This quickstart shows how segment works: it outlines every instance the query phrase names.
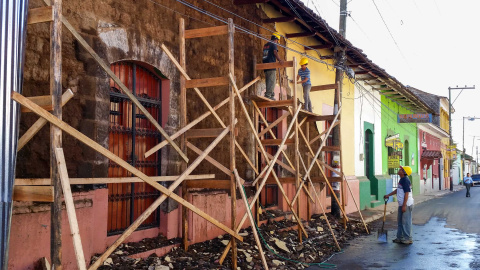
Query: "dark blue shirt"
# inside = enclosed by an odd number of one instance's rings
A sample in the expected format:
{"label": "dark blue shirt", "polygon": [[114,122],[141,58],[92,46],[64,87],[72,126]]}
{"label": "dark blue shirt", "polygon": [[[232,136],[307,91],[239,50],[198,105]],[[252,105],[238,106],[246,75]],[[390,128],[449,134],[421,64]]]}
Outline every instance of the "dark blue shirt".
{"label": "dark blue shirt", "polygon": [[301,78],[302,82],[305,78],[309,78],[308,79],[306,82],[302,83],[303,86],[307,85],[311,85],[310,76],[310,71],[307,66],[307,68],[304,71],[301,67],[298,71],[298,74]]}
{"label": "dark blue shirt", "polygon": [[[262,59],[263,63],[271,63],[276,62],[276,58],[274,52],[277,51],[278,51],[276,43],[272,42],[269,42],[265,44],[263,48],[263,57]],[[275,70],[273,69],[267,69],[270,70]]]}

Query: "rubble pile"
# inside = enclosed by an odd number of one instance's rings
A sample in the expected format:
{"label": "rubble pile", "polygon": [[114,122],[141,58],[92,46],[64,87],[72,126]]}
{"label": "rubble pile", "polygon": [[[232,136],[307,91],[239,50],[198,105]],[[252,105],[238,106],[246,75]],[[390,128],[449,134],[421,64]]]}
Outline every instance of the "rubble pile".
{"label": "rubble pile", "polygon": [[[298,237],[297,223],[289,219],[278,221],[270,220],[260,227],[262,246],[267,261],[271,269],[303,269],[314,263],[321,263],[328,259],[338,251],[324,217],[316,214],[311,220],[303,223],[310,238],[304,238],[301,244]],[[115,251],[100,269],[137,269],[156,270],[179,269],[231,269],[231,253],[229,253],[221,266],[218,261],[224,249],[230,240],[230,235],[222,235],[214,239],[191,245],[187,252],[180,247],[173,248],[171,252],[162,257],[158,257],[154,254],[144,259],[133,259],[128,256],[144,251],[146,247],[157,240],[145,239],[141,242],[124,244]],[[240,269],[263,269],[260,255],[250,228],[240,231],[240,234],[244,238],[244,242],[237,242],[238,258],[237,264]],[[331,225],[338,242],[341,248],[348,244],[348,241],[358,236],[366,234],[363,224],[350,220],[347,224],[347,228],[343,229],[343,224],[328,216]],[[167,240],[163,237],[153,238],[158,239],[163,245],[177,243],[181,239]],[[98,257],[93,256],[92,262]]]}

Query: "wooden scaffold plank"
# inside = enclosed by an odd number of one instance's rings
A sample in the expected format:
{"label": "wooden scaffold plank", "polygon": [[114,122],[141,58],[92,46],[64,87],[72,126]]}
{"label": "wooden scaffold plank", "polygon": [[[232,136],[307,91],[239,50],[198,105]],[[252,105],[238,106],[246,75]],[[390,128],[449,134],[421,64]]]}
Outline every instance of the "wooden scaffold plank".
{"label": "wooden scaffold plank", "polygon": [[14,186],[13,192],[13,196],[12,201],[25,201],[46,202],[54,202],[54,190],[53,186]]}

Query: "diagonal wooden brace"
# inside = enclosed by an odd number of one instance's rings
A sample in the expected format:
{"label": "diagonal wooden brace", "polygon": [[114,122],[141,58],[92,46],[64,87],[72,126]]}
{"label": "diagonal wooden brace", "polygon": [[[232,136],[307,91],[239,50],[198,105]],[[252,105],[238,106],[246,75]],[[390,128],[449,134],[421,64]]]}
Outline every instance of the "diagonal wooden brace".
{"label": "diagonal wooden brace", "polygon": [[86,269],[85,256],[84,258],[83,248],[80,235],[77,217],[76,216],[75,207],[72,195],[66,164],[63,149],[61,148],[56,148],[55,151],[56,159],[61,181],[64,197],[69,224],[72,238],[73,242],[74,250],[77,262],[78,269],[82,270]]}

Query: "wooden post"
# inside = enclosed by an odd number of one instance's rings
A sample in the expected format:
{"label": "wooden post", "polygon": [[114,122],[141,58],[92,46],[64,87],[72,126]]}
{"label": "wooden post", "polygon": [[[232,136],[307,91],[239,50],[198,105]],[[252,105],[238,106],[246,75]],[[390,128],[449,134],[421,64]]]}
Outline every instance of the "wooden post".
{"label": "wooden post", "polygon": [[[310,124],[311,123],[307,122],[306,127],[306,143],[308,143],[310,139]],[[307,220],[310,220],[311,214],[311,204],[309,200],[307,200]],[[309,181],[307,184],[307,188],[310,192],[311,190],[311,188],[315,188]],[[307,162],[310,163],[310,158],[308,155],[307,160]]]}
{"label": "wooden post", "polygon": [[[186,105],[186,81],[184,77],[180,75],[180,95],[179,99],[180,121],[180,127],[184,128],[187,122],[186,115],[187,110]],[[185,38],[185,22],[183,18],[179,18],[179,62],[182,67],[186,70],[186,61]],[[182,228],[183,246],[185,251],[189,250],[188,249],[188,213],[187,208],[182,206]],[[180,138],[180,148],[185,155],[187,155],[187,152],[185,140],[185,134],[182,134]],[[185,181],[182,185],[182,196],[184,200],[188,200],[188,193],[187,184]],[[187,166],[186,162],[181,162],[181,170],[184,171]]]}
{"label": "wooden post", "polygon": [[[50,240],[52,269],[62,269],[62,244],[61,240],[62,230],[61,224],[62,218],[62,194],[61,181],[58,169],[55,153],[56,148],[62,148],[62,130],[52,124],[50,127],[50,160],[52,185],[54,188],[54,201],[51,206],[51,236]],[[61,38],[62,34],[62,0],[53,0],[53,20],[50,26],[50,94],[52,98],[53,115],[62,120],[62,109],[61,105],[62,87],[62,42]]]}
{"label": "wooden post", "polygon": [[[295,179],[296,177],[295,185],[297,190],[301,189],[300,185],[299,160],[298,152],[299,154],[299,139],[298,135],[299,131],[298,118],[293,119],[295,122],[294,127],[295,131],[294,136],[294,150],[295,156],[294,154],[295,159],[294,163],[295,167]],[[298,106],[297,89],[297,85],[294,81],[293,88],[293,111],[297,111]],[[293,56],[293,66],[292,75],[295,81],[296,80],[297,74],[296,58]],[[302,208],[301,200],[299,200],[297,204],[297,210],[299,219],[301,214],[300,211]],[[298,232],[299,242],[302,243],[302,232],[300,228],[298,228]]]}
{"label": "wooden post", "polygon": [[[229,105],[230,123],[230,171],[233,173],[236,167],[235,160],[235,123],[234,125],[235,117],[235,93],[233,87],[232,82],[229,82],[229,93],[230,101]],[[228,66],[229,74],[234,74],[234,33],[235,29],[234,26],[233,21],[230,17],[228,20]],[[236,192],[235,175],[230,174],[231,186],[231,222],[232,230],[236,232]],[[235,270],[237,269],[237,241],[232,237],[232,269]],[[254,229],[252,223],[252,230]],[[241,189],[240,192],[244,192]]]}

